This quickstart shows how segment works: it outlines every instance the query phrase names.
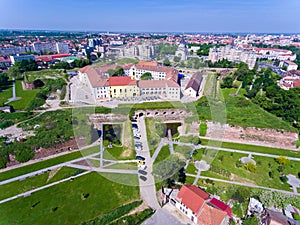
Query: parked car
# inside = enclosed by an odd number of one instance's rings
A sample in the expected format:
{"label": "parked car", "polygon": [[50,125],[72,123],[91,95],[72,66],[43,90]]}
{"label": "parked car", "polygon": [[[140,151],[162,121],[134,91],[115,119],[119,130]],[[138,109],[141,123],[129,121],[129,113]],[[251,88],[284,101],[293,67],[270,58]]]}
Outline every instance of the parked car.
{"label": "parked car", "polygon": [[144,162],[145,158],[144,157],[137,155],[136,158],[138,160],[143,160]]}
{"label": "parked car", "polygon": [[147,172],[143,170],[138,170],[138,174],[139,173],[143,175],[147,175]]}

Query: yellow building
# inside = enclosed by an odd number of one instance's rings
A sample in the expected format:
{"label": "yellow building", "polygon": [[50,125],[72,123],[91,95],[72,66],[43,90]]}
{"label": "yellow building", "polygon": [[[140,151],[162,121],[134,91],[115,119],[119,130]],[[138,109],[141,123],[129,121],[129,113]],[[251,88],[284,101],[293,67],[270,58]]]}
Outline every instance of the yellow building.
{"label": "yellow building", "polygon": [[134,80],[127,76],[122,76],[120,77],[110,77],[109,79],[110,93],[110,97],[113,98],[130,98],[134,97],[139,96],[139,87],[138,89],[136,80]]}

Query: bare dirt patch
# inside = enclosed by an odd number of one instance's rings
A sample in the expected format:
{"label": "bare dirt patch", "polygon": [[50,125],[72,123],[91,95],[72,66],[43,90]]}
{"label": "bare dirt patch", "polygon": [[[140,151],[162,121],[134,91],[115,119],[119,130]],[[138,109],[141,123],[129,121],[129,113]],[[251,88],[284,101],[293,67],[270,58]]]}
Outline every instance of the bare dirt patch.
{"label": "bare dirt patch", "polygon": [[244,128],[237,126],[232,126],[227,124],[223,125],[217,124],[219,123],[207,122],[208,127],[206,137],[216,139],[215,132],[221,129],[223,134],[218,138],[221,140],[230,142],[230,141],[248,144],[261,145],[279,148],[288,149],[296,149],[295,143],[298,139],[298,134],[293,132],[285,131],[280,131],[272,129],[258,128],[250,127]]}

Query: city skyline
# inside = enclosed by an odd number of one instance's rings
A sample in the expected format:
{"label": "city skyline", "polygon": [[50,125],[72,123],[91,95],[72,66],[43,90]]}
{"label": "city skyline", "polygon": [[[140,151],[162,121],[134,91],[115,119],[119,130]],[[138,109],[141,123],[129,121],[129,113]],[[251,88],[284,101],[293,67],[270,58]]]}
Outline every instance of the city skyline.
{"label": "city skyline", "polygon": [[300,6],[300,2],[296,0],[292,0],[287,4],[282,1],[276,0],[253,0],[245,2],[234,0],[223,0],[201,1],[186,0],[180,1],[177,0],[160,2],[156,0],[152,1],[139,1],[135,0],[123,1],[110,1],[104,0],[100,2],[95,0],[83,1],[77,0],[51,1],[51,5],[48,1],[29,0],[25,2],[18,0],[4,0],[0,12],[0,29],[17,29],[58,30],[87,31],[153,32],[214,32],[218,33],[233,32],[280,33],[295,33],[300,32],[297,22],[300,18],[296,11]]}

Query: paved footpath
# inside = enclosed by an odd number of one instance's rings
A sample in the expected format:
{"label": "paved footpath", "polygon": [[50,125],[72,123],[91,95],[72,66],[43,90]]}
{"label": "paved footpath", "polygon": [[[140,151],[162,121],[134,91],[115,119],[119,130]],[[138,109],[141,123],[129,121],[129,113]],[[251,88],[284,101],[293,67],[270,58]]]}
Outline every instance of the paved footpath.
{"label": "paved footpath", "polygon": [[1,204],[21,197],[25,197],[29,196],[33,193],[47,188],[64,182],[67,181],[71,181],[69,180],[74,179],[76,178],[87,174],[91,172],[92,171],[87,171],[85,172],[84,172],[75,176],[72,176],[68,178],[63,179],[59,181],[51,183],[35,189],[25,192],[22,193],[6,199],[1,200],[0,203]]}
{"label": "paved footpath", "polygon": [[[203,176],[198,176],[198,178],[203,179],[207,179],[220,182],[232,184],[237,185],[249,187],[254,188],[258,188],[272,191],[281,192],[281,193],[293,195],[300,196],[300,194],[298,193],[296,194],[293,192],[286,191],[278,189],[265,187],[252,184],[247,184],[239,182],[224,180],[216,178],[214,178]],[[186,174],[187,176],[194,177],[196,178],[197,176],[198,175],[190,174]]]}

